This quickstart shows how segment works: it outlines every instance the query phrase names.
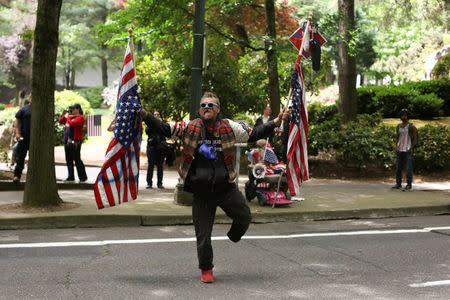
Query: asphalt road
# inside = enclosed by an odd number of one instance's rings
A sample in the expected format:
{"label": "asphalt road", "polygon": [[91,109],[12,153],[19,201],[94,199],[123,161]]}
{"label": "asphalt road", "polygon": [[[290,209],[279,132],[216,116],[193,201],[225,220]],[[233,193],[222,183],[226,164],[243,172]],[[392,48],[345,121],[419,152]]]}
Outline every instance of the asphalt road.
{"label": "asphalt road", "polygon": [[214,229],[215,284],[204,284],[200,282],[200,272],[197,268],[193,226],[34,230],[0,231],[0,299],[297,299],[450,299],[450,216],[408,218],[261,224],[252,224],[245,240],[235,244],[225,239],[228,225],[216,225]]}

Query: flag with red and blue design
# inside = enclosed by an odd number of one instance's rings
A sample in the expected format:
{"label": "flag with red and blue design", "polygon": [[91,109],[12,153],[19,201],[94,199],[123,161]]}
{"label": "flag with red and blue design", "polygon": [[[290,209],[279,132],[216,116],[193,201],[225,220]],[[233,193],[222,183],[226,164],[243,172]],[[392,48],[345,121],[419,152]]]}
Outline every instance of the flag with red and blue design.
{"label": "flag with red and blue design", "polygon": [[118,91],[118,98],[116,109],[114,132],[113,137],[108,146],[105,157],[105,161],[97,177],[94,187],[95,200],[99,209],[110,206],[114,206],[137,198],[138,191],[139,169],[139,158],[142,133],[142,129],[140,113],[142,109],[135,72],[134,60],[133,59],[131,38],[125,54]]}
{"label": "flag with red and blue design", "polygon": [[264,150],[263,160],[271,164],[277,164],[278,162],[277,156],[276,155],[272,147],[269,142],[269,139],[267,139],[266,143],[265,152]]}
{"label": "flag with red and blue design", "polygon": [[301,61],[301,55],[298,55],[291,82],[292,94],[291,103],[292,107],[291,118],[289,128],[289,133],[287,151],[286,176],[289,189],[292,196],[298,195],[302,181],[307,181],[309,178],[309,172],[307,146],[308,140],[308,122],[306,101],[305,97],[306,93],[304,81],[304,76]]}
{"label": "flag with red and blue design", "polygon": [[[304,48],[302,55],[308,60],[311,56],[311,49],[309,46],[310,42],[315,42],[321,47],[327,42],[325,38],[318,32],[316,27],[311,26],[308,31],[310,36],[305,40]],[[306,30],[306,21],[289,37],[289,40],[298,51],[300,51],[301,46],[305,30]]]}

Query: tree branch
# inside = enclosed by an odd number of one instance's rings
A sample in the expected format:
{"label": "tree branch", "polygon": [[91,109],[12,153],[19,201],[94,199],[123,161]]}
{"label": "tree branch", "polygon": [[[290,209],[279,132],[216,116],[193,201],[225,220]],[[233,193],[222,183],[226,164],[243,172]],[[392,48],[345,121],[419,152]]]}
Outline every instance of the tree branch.
{"label": "tree branch", "polygon": [[[226,34],[219,30],[216,26],[205,20],[205,24],[211,29],[217,33],[221,36],[232,41],[236,43],[242,47],[248,48],[254,51],[261,51],[265,49],[263,47],[259,48],[256,48],[246,42],[237,40],[232,36]],[[193,13],[192,13],[187,9],[183,7],[179,6],[177,7],[181,9],[184,11],[190,16],[193,18],[195,17]]]}

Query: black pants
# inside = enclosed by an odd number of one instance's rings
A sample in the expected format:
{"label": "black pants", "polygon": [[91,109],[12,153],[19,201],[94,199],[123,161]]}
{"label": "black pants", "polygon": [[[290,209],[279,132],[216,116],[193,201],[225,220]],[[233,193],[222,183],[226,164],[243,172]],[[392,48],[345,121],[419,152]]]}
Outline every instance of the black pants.
{"label": "black pants", "polygon": [[234,242],[238,242],[248,229],[251,219],[250,209],[246,204],[246,200],[242,194],[237,188],[235,184],[229,184],[222,192],[208,193],[200,193],[194,190],[194,200],[192,210],[194,224],[197,242],[197,251],[199,263],[199,268],[203,270],[213,269],[213,252],[211,242],[211,236],[217,205],[233,220],[230,230],[227,235]]}
{"label": "black pants", "polygon": [[155,146],[147,146],[147,151],[148,165],[146,181],[149,186],[152,186],[154,166],[156,165],[157,167],[157,187],[162,186],[163,178],[163,173],[164,155],[158,151],[157,151]]}
{"label": "black pants", "polygon": [[87,177],[84,164],[81,159],[80,156],[81,147],[81,143],[77,144],[75,144],[69,143],[64,145],[65,152],[66,162],[68,170],[68,179],[70,180],[74,180],[74,161],[77,169],[77,173],[80,181],[84,181],[88,178]]}
{"label": "black pants", "polygon": [[24,168],[24,164],[26,155],[29,149],[30,141],[25,139],[18,142],[17,148],[14,153],[16,162],[16,165],[14,171],[14,176],[19,178],[20,179],[22,172]]}

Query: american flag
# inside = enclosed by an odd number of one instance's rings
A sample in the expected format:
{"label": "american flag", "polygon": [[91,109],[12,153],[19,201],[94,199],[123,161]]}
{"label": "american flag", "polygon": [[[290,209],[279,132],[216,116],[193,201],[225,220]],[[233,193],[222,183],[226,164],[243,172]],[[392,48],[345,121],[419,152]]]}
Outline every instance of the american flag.
{"label": "american flag", "polygon": [[269,139],[267,139],[264,153],[263,160],[271,164],[277,164],[278,162],[277,156],[276,155],[272,147],[269,142]]}
{"label": "american flag", "polygon": [[118,91],[118,99],[116,109],[114,135],[110,143],[106,152],[105,162],[98,176],[94,186],[95,198],[99,209],[136,199],[138,191],[139,163],[139,159],[142,129],[140,114],[142,108],[141,105],[135,73],[134,63],[131,51],[132,47],[130,39],[125,55]]}
{"label": "american flag", "polygon": [[101,115],[87,115],[86,121],[87,129],[87,135],[90,136],[101,136]]}
{"label": "american flag", "polygon": [[301,56],[299,55],[297,59],[291,83],[292,93],[292,108],[287,151],[287,174],[286,172],[288,186],[292,196],[294,196],[298,194],[302,182],[309,179],[308,157],[307,152],[308,130],[307,108],[306,104],[305,95],[304,75],[301,63]]}

